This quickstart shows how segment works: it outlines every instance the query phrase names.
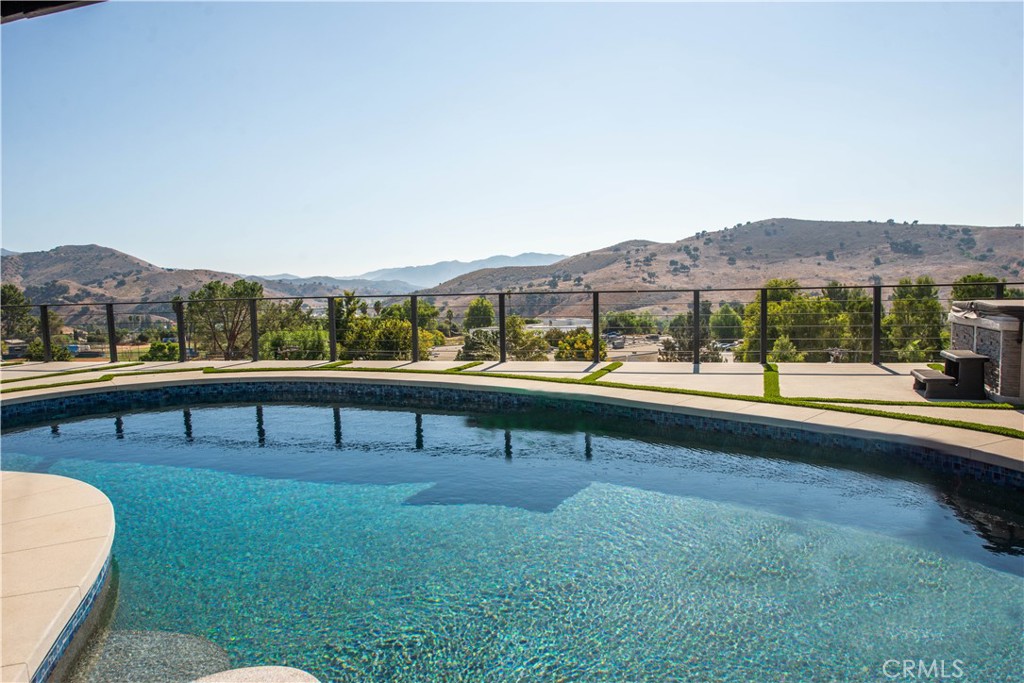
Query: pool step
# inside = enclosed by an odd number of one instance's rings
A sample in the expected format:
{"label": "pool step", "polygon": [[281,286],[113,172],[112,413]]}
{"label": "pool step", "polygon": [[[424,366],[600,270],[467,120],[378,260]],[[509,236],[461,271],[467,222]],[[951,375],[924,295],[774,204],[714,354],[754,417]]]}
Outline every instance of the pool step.
{"label": "pool step", "polygon": [[96,642],[87,667],[76,667],[67,683],[108,683],[113,680],[125,683],[187,683],[228,669],[232,666],[225,650],[208,640],[197,636],[161,631],[123,631],[113,630],[108,632],[102,642]]}

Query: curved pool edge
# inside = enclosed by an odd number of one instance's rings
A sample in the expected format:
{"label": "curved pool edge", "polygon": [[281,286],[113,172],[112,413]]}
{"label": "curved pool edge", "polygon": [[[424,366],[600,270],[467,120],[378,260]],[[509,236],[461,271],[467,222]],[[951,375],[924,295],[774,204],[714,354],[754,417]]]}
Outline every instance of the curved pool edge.
{"label": "curved pool edge", "polygon": [[337,401],[441,409],[523,409],[552,403],[584,412],[683,428],[887,454],[908,459],[928,468],[1024,491],[1024,443],[1019,439],[966,429],[821,409],[683,394],[672,394],[588,384],[552,384],[502,377],[461,376],[454,374],[406,374],[367,372],[327,375],[323,372],[295,370],[222,375],[187,372],[163,376],[143,375],[118,377],[96,384],[34,389],[0,399],[0,418],[5,428],[97,413],[177,405],[190,402],[209,403],[241,401]]}
{"label": "curved pool edge", "polygon": [[3,631],[2,681],[47,681],[58,667],[72,659],[96,622],[89,618],[105,598],[111,571],[111,550],[116,527],[113,506],[105,494],[89,484],[59,475],[0,471],[3,495]]}

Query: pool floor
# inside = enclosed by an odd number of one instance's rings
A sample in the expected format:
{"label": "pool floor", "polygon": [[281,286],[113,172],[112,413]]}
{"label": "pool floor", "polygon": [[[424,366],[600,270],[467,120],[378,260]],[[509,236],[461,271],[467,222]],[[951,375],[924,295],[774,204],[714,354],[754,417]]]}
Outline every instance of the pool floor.
{"label": "pool floor", "polygon": [[909,659],[958,665],[969,681],[1016,681],[1024,651],[1021,558],[1011,552],[993,552],[927,482],[838,469],[815,462],[725,452],[591,431],[500,428],[492,419],[341,407],[280,406],[250,407],[211,407],[100,418],[4,434],[4,469],[42,470],[83,480],[103,490],[114,503],[118,526],[114,552],[120,572],[120,598],[113,629],[173,631],[201,636],[228,650],[233,666],[276,664],[306,669],[324,681],[518,680],[883,681],[886,662]]}

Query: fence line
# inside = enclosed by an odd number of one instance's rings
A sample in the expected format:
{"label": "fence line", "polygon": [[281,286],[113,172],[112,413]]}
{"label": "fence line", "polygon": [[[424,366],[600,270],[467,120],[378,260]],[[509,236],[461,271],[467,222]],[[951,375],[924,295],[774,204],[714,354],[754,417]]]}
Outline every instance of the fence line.
{"label": "fence line", "polygon": [[[208,333],[215,342],[207,352],[233,359],[247,356],[255,361],[272,348],[260,344],[265,335],[278,334],[275,356],[292,347],[283,342],[293,330],[261,330],[260,319],[262,303],[291,302],[296,313],[309,301],[325,301],[327,338],[318,344],[327,346],[326,360],[337,361],[340,355],[403,358],[422,360],[431,339],[421,340],[425,324],[436,326],[440,311],[448,311],[448,333],[456,328],[450,299],[485,299],[492,312],[488,324],[469,327],[470,305],[461,318],[466,337],[475,336],[473,343],[494,344],[483,351],[502,362],[522,352],[520,325],[538,305],[525,305],[524,315],[510,313],[513,304],[534,297],[548,297],[547,309],[579,314],[549,317],[547,340],[556,340],[554,319],[563,319],[590,336],[576,335],[565,356],[598,362],[605,357],[610,342],[617,350],[620,337],[656,337],[661,360],[691,360],[695,365],[721,357],[717,345],[711,345],[711,326],[715,324],[711,298],[716,294],[755,293],[752,301],[720,299],[719,314],[727,307],[741,319],[743,335],[738,351],[746,361],[767,363],[772,353],[798,359],[809,355],[820,360],[826,353],[831,360],[857,359],[870,353],[871,363],[882,364],[885,353],[883,322],[887,320],[882,290],[890,290],[889,353],[913,352],[923,345],[922,353],[941,350],[947,309],[938,298],[939,288],[959,287],[986,288],[997,300],[1005,297],[1008,287],[1024,282],[994,283],[912,283],[893,285],[843,285],[743,288],[592,290],[475,292],[422,292],[411,294],[274,297],[231,299],[49,303],[2,307],[5,316],[18,309],[37,309],[42,358],[48,362],[55,356],[50,314],[53,309],[77,308],[81,317],[92,316],[86,309],[102,306],[109,362],[119,362],[117,308],[133,307],[128,320],[173,316],[179,363],[198,353],[196,338]],[[383,335],[375,329],[352,330],[355,321],[387,318],[400,321]],[[647,309],[642,325],[621,322],[628,313],[672,302],[676,308],[662,305],[662,321]],[[814,302],[831,304],[830,311],[802,310],[785,302]],[[632,308],[608,311],[609,304],[622,296]],[[215,308],[216,321],[204,320],[198,310]],[[225,344],[218,342],[218,334],[230,335]],[[152,313],[139,314],[139,307],[151,307]],[[839,346],[822,347],[827,341],[838,341]],[[602,336],[602,323],[608,324],[609,333]],[[248,352],[234,346],[239,339]],[[374,315],[370,315],[368,302],[373,301]],[[492,300],[497,302],[496,321],[494,315]],[[210,329],[197,330],[200,321]],[[429,319],[421,321],[421,307]],[[433,304],[444,299],[442,310]],[[459,356],[468,353],[464,342]],[[919,298],[910,294],[925,290]]]}

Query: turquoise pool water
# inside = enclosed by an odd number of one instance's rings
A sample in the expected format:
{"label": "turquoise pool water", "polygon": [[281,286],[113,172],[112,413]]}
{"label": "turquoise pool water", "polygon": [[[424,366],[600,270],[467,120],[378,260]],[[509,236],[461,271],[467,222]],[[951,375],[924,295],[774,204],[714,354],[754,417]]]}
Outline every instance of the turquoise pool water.
{"label": "turquoise pool water", "polygon": [[118,528],[114,551],[120,570],[120,601],[113,628],[174,631],[202,636],[227,649],[236,667],[272,663],[304,668],[325,681],[521,680],[880,681],[901,670],[903,660],[944,664],[947,675],[970,681],[1017,681],[1024,656],[1024,595],[1018,502],[985,487],[970,493],[920,471],[848,454],[750,452],[741,441],[713,444],[627,437],[617,424],[582,422],[567,426],[551,416],[458,416],[336,406],[267,405],[193,408],[93,418],[3,434],[3,469],[47,471],[88,481],[108,494],[116,508]]}

